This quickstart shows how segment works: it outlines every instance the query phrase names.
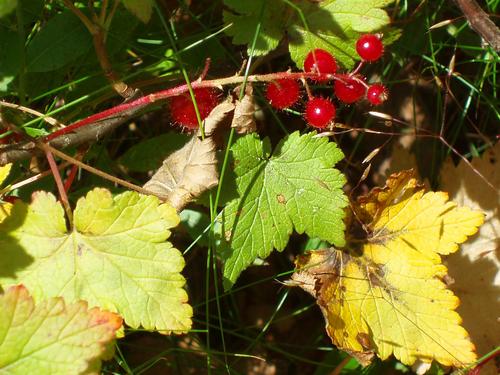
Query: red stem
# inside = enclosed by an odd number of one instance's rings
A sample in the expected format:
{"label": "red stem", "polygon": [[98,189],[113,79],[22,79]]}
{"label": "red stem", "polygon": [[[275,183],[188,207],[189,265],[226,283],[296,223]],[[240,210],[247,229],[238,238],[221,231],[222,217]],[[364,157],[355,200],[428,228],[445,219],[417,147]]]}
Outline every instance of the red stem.
{"label": "red stem", "polygon": [[[98,122],[112,116],[117,115],[125,111],[142,106],[153,103],[157,101],[180,95],[189,91],[187,83],[182,85],[147,95],[135,100],[121,104],[90,116],[84,119],[71,124],[64,128],[54,132],[45,137],[42,141],[47,142],[52,140],[62,135],[72,132],[81,127],[94,123],[98,126]],[[268,82],[283,79],[299,79],[316,78],[339,79],[339,75],[335,74],[329,74],[307,73],[299,72],[295,73],[287,72],[280,72],[263,75],[255,75],[247,77],[247,82]],[[218,87],[231,84],[243,83],[244,77],[240,76],[204,81],[197,81],[190,83],[193,89],[204,87]]]}
{"label": "red stem", "polygon": [[55,181],[57,186],[61,202],[66,212],[69,222],[72,226],[73,221],[71,208],[69,202],[59,171],[57,164],[52,153],[48,148],[44,148],[45,154],[47,159]]}
{"label": "red stem", "polygon": [[64,184],[64,189],[66,193],[68,192],[77,174],[79,168],[77,165],[73,165],[71,168],[70,172]]}

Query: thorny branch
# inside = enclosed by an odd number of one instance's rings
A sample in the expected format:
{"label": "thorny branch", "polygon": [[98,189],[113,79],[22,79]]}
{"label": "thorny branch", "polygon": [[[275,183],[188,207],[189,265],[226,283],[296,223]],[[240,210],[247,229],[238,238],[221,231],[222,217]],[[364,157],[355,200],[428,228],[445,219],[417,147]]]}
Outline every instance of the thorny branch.
{"label": "thorny branch", "polygon": [[[143,96],[137,99],[123,103],[119,105],[95,114],[67,126],[47,136],[44,141],[54,148],[62,149],[88,142],[95,142],[124,123],[144,109],[160,101],[188,92],[188,86],[184,84],[176,87]],[[40,153],[34,142],[29,141],[13,144],[0,149],[0,166],[12,162],[27,159]],[[305,73],[301,72],[293,73],[288,71],[261,75],[247,76],[247,82],[269,82],[283,78],[292,79],[304,79],[319,76],[315,73]],[[204,87],[220,87],[239,84],[246,79],[242,76],[233,76],[225,78],[203,81],[195,81],[191,83],[193,89]],[[338,75],[322,74],[329,79],[339,79]]]}

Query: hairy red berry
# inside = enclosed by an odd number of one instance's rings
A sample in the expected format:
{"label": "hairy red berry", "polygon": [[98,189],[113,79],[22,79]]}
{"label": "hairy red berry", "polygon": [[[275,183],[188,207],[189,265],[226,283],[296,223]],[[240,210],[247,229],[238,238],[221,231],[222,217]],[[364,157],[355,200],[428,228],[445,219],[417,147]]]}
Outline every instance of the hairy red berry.
{"label": "hairy red berry", "polygon": [[[308,53],[304,62],[304,71],[310,73],[308,72],[323,74],[334,74],[337,69],[337,64],[335,59],[329,52],[322,49],[315,49]],[[329,79],[323,78],[317,78],[316,80],[320,82],[326,81]]]}
{"label": "hairy red berry", "polygon": [[269,83],[267,87],[266,97],[272,106],[278,109],[284,109],[289,107],[296,103],[299,98],[299,94],[300,90],[298,82],[294,80],[288,79],[280,79],[276,81]]}
{"label": "hairy red berry", "polygon": [[384,51],[383,43],[377,35],[371,34],[363,34],[357,41],[356,46],[356,50],[361,59],[366,61],[371,62],[378,60],[382,55]]}
{"label": "hairy red berry", "polygon": [[343,75],[339,77],[339,79],[334,81],[334,90],[335,94],[339,100],[345,103],[350,104],[355,102],[362,98],[365,94],[366,89],[364,85],[358,79],[351,77],[347,75]]}
{"label": "hairy red berry", "polygon": [[336,109],[332,102],[328,99],[320,97],[313,97],[306,103],[305,118],[308,124],[316,128],[322,129],[327,127],[327,126],[334,118],[336,113]]}
{"label": "hairy red berry", "polygon": [[[196,115],[195,108],[188,91],[187,93],[171,98],[170,103],[171,118],[177,123],[191,129],[198,129],[198,121]],[[200,115],[202,120],[206,118],[218,103],[218,99],[217,90],[210,88],[198,88],[193,90]]]}
{"label": "hairy red berry", "polygon": [[371,104],[375,105],[379,105],[383,103],[388,97],[388,95],[387,90],[385,86],[381,84],[373,84],[368,88],[367,93],[367,99]]}

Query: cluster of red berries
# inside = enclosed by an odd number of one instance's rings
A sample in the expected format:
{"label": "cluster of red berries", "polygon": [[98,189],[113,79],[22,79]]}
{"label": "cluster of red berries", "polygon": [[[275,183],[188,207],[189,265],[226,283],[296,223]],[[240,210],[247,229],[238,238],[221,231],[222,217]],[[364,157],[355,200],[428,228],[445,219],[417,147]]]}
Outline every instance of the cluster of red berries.
{"label": "cluster of red berries", "polygon": [[[363,77],[355,73],[348,74],[337,74],[334,78],[334,92],[339,101],[348,104],[354,103],[364,97],[373,105],[379,105],[387,99],[387,92],[385,87],[381,84],[366,85]],[[267,98],[272,106],[278,109],[288,108],[295,104],[300,98],[300,90],[298,81],[284,78],[271,83],[267,87]],[[321,129],[325,128],[335,119],[336,108],[330,99],[311,96],[306,103],[304,116],[309,125]],[[334,57],[327,51],[320,49],[315,49],[308,54],[304,62],[304,72],[309,73],[317,73],[319,76],[313,80],[320,82],[325,82],[329,80],[328,75],[335,75],[337,71],[337,63]],[[360,37],[356,44],[356,50],[362,62],[374,62],[382,56],[384,50],[382,42],[378,35],[366,34]]]}
{"label": "cluster of red berries", "polygon": [[[360,66],[352,72],[345,74],[337,74],[337,63],[334,57],[328,52],[322,49],[316,49],[308,53],[304,62],[304,72],[319,75],[313,79],[318,82],[324,82],[334,78],[334,92],[339,101],[348,104],[354,103],[364,97],[373,105],[379,105],[387,99],[387,92],[385,87],[381,84],[366,85],[364,77],[356,73],[364,62],[375,62],[382,56],[384,49],[381,39],[378,35],[366,34],[360,37],[356,44],[356,50],[361,60]],[[301,92],[298,80],[284,78],[271,82],[267,87],[266,96],[272,106],[278,109],[283,109],[291,107],[299,100]],[[311,96],[306,103],[304,116],[309,125],[321,129],[326,128],[335,118],[336,108],[330,99],[317,96]],[[198,120],[193,102],[189,93],[173,97],[170,101],[170,108],[172,119],[177,123],[189,129],[194,130],[198,128]],[[193,90],[201,121],[206,118],[219,102],[219,96],[216,88],[198,88]]]}

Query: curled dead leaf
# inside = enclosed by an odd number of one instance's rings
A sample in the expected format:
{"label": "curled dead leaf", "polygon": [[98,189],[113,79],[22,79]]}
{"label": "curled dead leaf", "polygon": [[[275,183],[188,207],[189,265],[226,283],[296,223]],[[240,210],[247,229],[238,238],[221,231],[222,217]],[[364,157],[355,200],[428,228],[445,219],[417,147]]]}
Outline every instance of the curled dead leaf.
{"label": "curled dead leaf", "polygon": [[[237,134],[245,134],[257,131],[256,130],[256,122],[254,116],[255,110],[255,106],[253,94],[253,88],[251,85],[247,84],[245,88],[245,94],[241,100],[236,100],[236,105],[234,111],[234,116],[231,125],[232,128],[236,128]],[[241,90],[241,86],[238,86],[235,90],[236,94]]]}
{"label": "curled dead leaf", "polygon": [[205,191],[217,185],[218,181],[216,150],[215,144],[212,138],[208,137],[202,140],[194,136],[188,143],[165,159],[162,166],[143,187],[169,202],[179,213],[186,205],[197,198]]}
{"label": "curled dead leaf", "polygon": [[[225,120],[229,113],[230,113],[235,109],[235,105],[230,95],[224,101],[219,104],[211,111],[209,115],[204,121],[204,130],[205,136],[211,136],[220,125]],[[202,136],[199,132],[197,136]]]}

